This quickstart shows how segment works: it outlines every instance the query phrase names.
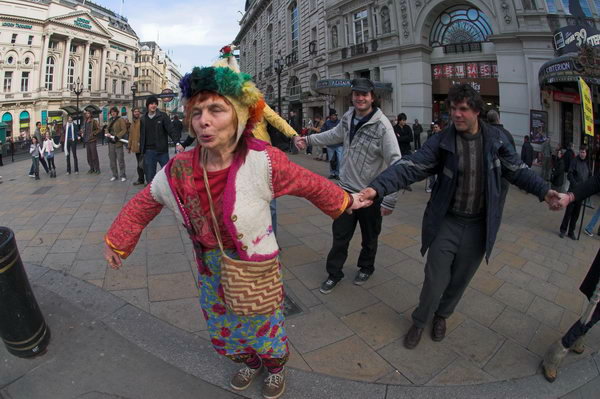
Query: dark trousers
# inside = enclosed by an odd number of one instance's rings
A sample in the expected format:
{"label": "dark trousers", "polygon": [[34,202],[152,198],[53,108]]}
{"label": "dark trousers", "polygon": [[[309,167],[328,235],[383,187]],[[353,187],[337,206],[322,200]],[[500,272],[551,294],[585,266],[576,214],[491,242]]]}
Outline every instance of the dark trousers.
{"label": "dark trousers", "polygon": [[567,206],[560,228],[560,232],[564,233],[568,231],[568,234],[573,234],[579,217],[582,204],[582,201],[575,201]]}
{"label": "dark trousers", "polygon": [[[39,173],[39,165],[40,163],[46,172],[47,174],[49,171],[49,169],[46,162],[44,158],[38,158],[38,175]],[[30,169],[29,175],[31,175],[35,174],[33,163]]]}
{"label": "dark trousers", "polygon": [[421,134],[419,133],[414,133],[414,146],[415,150],[420,149],[421,147],[421,137],[420,139]]}
{"label": "dark trousers", "polygon": [[32,163],[31,167],[32,173],[31,171],[30,175],[35,175],[35,179],[39,179],[39,164],[40,158],[38,157],[32,157]]}
{"label": "dark trousers", "polygon": [[90,170],[94,172],[99,172],[100,170],[99,163],[99,159],[96,145],[97,145],[96,141],[92,141],[94,142],[88,142],[86,146],[86,150],[87,160]]}
{"label": "dark trousers", "polygon": [[600,319],[600,306],[597,306],[589,322],[585,325],[579,320],[574,323],[568,331],[562,338],[562,343],[565,348],[571,348],[577,339],[585,335]]}
{"label": "dark trousers", "polygon": [[144,163],[144,155],[141,153],[135,153],[137,164],[137,169],[138,179],[137,181],[142,184],[145,182]]}
{"label": "dark trousers", "polygon": [[428,251],[427,261],[425,267],[425,280],[420,295],[418,306],[411,315],[415,326],[422,328],[430,321],[434,314],[446,318],[451,315],[480,264],[485,253],[486,233],[486,225],[485,220],[471,220],[451,215],[447,215],[444,219],[440,228]]}
{"label": "dark trousers", "polygon": [[50,170],[56,170],[56,169],[54,161],[54,156],[50,157],[47,157],[48,166]]}
{"label": "dark trousers", "polygon": [[333,238],[333,244],[327,258],[326,269],[331,279],[338,281],[344,277],[342,270],[348,255],[348,248],[358,223],[360,226],[362,237],[362,246],[357,265],[361,271],[370,274],[374,272],[374,265],[378,243],[378,237],[381,231],[382,219],[380,207],[381,201],[376,201],[369,207],[357,210],[350,214],[344,213],[334,221],[332,226]]}
{"label": "dark trousers", "polygon": [[163,168],[169,160],[169,156],[168,152],[158,152],[154,150],[146,150],[144,153],[144,170],[147,184],[153,180],[157,170],[157,163],[159,163]]}
{"label": "dark trousers", "polygon": [[67,166],[67,172],[71,174],[71,161],[70,163],[71,156],[73,156],[74,166],[74,171],[78,173],[78,162],[76,150],[77,146],[77,142],[74,140],[68,140],[67,143],[67,148],[68,154],[66,158]]}

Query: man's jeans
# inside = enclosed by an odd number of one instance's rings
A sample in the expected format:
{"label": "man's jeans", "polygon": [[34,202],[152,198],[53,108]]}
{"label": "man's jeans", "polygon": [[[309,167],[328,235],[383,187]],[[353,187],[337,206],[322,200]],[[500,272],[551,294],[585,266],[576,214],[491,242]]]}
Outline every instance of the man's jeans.
{"label": "man's jeans", "polygon": [[156,173],[157,169],[157,162],[163,167],[167,164],[169,160],[169,156],[168,152],[158,152],[154,150],[146,150],[143,156],[145,177],[148,184],[152,181]]}
{"label": "man's jeans", "polygon": [[585,230],[589,232],[593,232],[597,223],[600,218],[600,207],[599,205],[589,223],[585,226]]}
{"label": "man's jeans", "polygon": [[[340,177],[340,168],[342,163],[343,157],[343,146],[342,145],[338,146],[332,147],[327,147],[328,158],[330,162],[330,175],[336,176]],[[336,157],[336,169],[331,168],[331,164],[334,158],[334,154]]]}

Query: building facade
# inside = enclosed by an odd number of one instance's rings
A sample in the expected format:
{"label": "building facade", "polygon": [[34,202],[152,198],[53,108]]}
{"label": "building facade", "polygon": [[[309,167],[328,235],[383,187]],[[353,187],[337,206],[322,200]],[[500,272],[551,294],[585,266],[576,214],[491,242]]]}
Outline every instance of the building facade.
{"label": "building facade", "polygon": [[[325,105],[344,111],[350,104],[348,95],[350,79],[357,77],[367,77],[378,82],[382,110],[392,119],[400,112],[407,113],[410,122],[415,118],[426,124],[434,120],[448,120],[449,114],[444,103],[448,88],[457,82],[470,84],[481,93],[488,108],[498,109],[503,123],[521,144],[523,136],[532,133],[531,114],[538,111],[547,116],[544,129],[555,144],[578,143],[582,140],[577,133],[565,136],[562,132],[566,127],[576,132],[580,131],[579,104],[565,104],[569,96],[554,96],[552,92],[556,87],[540,89],[538,74],[543,65],[555,58],[553,32],[560,27],[574,23],[570,8],[581,7],[589,24],[596,25],[600,22],[600,0],[470,0],[466,1],[434,0],[249,0],[236,42],[240,48],[242,70],[254,75],[259,86],[269,96],[276,76],[270,75],[265,83],[264,71],[274,64],[272,46],[276,53],[283,48],[290,52],[294,47],[294,4],[298,11],[298,61],[282,73],[284,108],[291,105],[290,80],[297,76],[300,87],[293,93],[310,93],[313,97],[300,97],[302,104],[309,99],[320,99]],[[317,54],[311,56],[309,46],[313,37],[317,39]],[[312,28],[316,26],[316,36],[312,35]],[[592,88],[596,98],[598,89]]]}
{"label": "building facade", "polygon": [[52,119],[61,123],[66,114],[76,114],[77,96],[73,90],[80,82],[79,108],[91,110],[98,114],[101,122],[107,120],[109,107],[117,106],[124,115],[131,109],[132,101],[131,90],[138,39],[125,18],[90,1],[66,0],[3,0],[0,4],[0,76],[2,80],[0,95],[0,118],[8,127],[8,133],[16,140],[20,137],[27,137],[34,131],[36,121],[45,124]]}

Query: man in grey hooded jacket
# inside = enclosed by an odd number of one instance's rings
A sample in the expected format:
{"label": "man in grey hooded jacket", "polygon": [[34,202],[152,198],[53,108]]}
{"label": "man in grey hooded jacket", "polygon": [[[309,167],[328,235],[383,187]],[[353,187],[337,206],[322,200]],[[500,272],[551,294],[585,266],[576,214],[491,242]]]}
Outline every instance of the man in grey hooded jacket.
{"label": "man in grey hooded jacket", "polygon": [[[301,150],[307,145],[322,147],[343,143],[344,153],[340,171],[340,186],[349,193],[357,193],[375,177],[390,165],[400,160],[401,155],[391,122],[375,104],[374,84],[368,79],[360,78],[352,80],[352,100],[353,108],[346,112],[337,126],[325,132],[304,137],[293,137],[296,144]],[[365,283],[374,271],[374,264],[383,216],[391,214],[396,203],[396,192],[374,203],[370,206],[349,214],[344,214],[334,221],[332,226],[333,244],[327,258],[326,268],[329,276],[321,285],[320,293],[329,294],[344,276],[342,269],[347,258],[349,244],[359,222],[362,236],[362,247],[357,264],[359,270],[354,280],[354,284],[361,285]]]}

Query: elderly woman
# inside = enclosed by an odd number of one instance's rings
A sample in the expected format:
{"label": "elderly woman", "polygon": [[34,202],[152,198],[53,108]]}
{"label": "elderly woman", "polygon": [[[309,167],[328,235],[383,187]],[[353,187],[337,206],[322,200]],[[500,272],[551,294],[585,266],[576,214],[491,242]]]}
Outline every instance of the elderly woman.
{"label": "elderly woman", "polygon": [[[201,307],[208,326],[212,344],[218,353],[245,365],[231,380],[231,387],[236,390],[246,389],[264,366],[269,371],[262,388],[264,398],[279,398],[285,389],[284,366],[289,355],[287,339],[284,327],[283,298],[277,242],[273,233],[269,204],[272,199],[284,195],[293,195],[306,198],[330,217],[336,218],[346,211],[370,205],[356,195],[352,196],[327,180],[290,162],[282,152],[251,136],[255,122],[260,121],[264,102],[261,94],[246,74],[237,73],[229,67],[218,67],[196,68],[181,80],[181,91],[185,104],[185,120],[190,132],[198,138],[198,145],[194,150],[178,154],[156,176],[151,184],[129,201],[112,225],[105,238],[105,256],[111,267],[120,268],[122,259],[131,254],[143,230],[164,206],[172,210],[187,229],[193,243],[199,272],[198,281]],[[259,289],[262,293],[265,303],[256,298],[257,310],[240,309]],[[275,264],[275,272],[252,274],[255,265]]]}

